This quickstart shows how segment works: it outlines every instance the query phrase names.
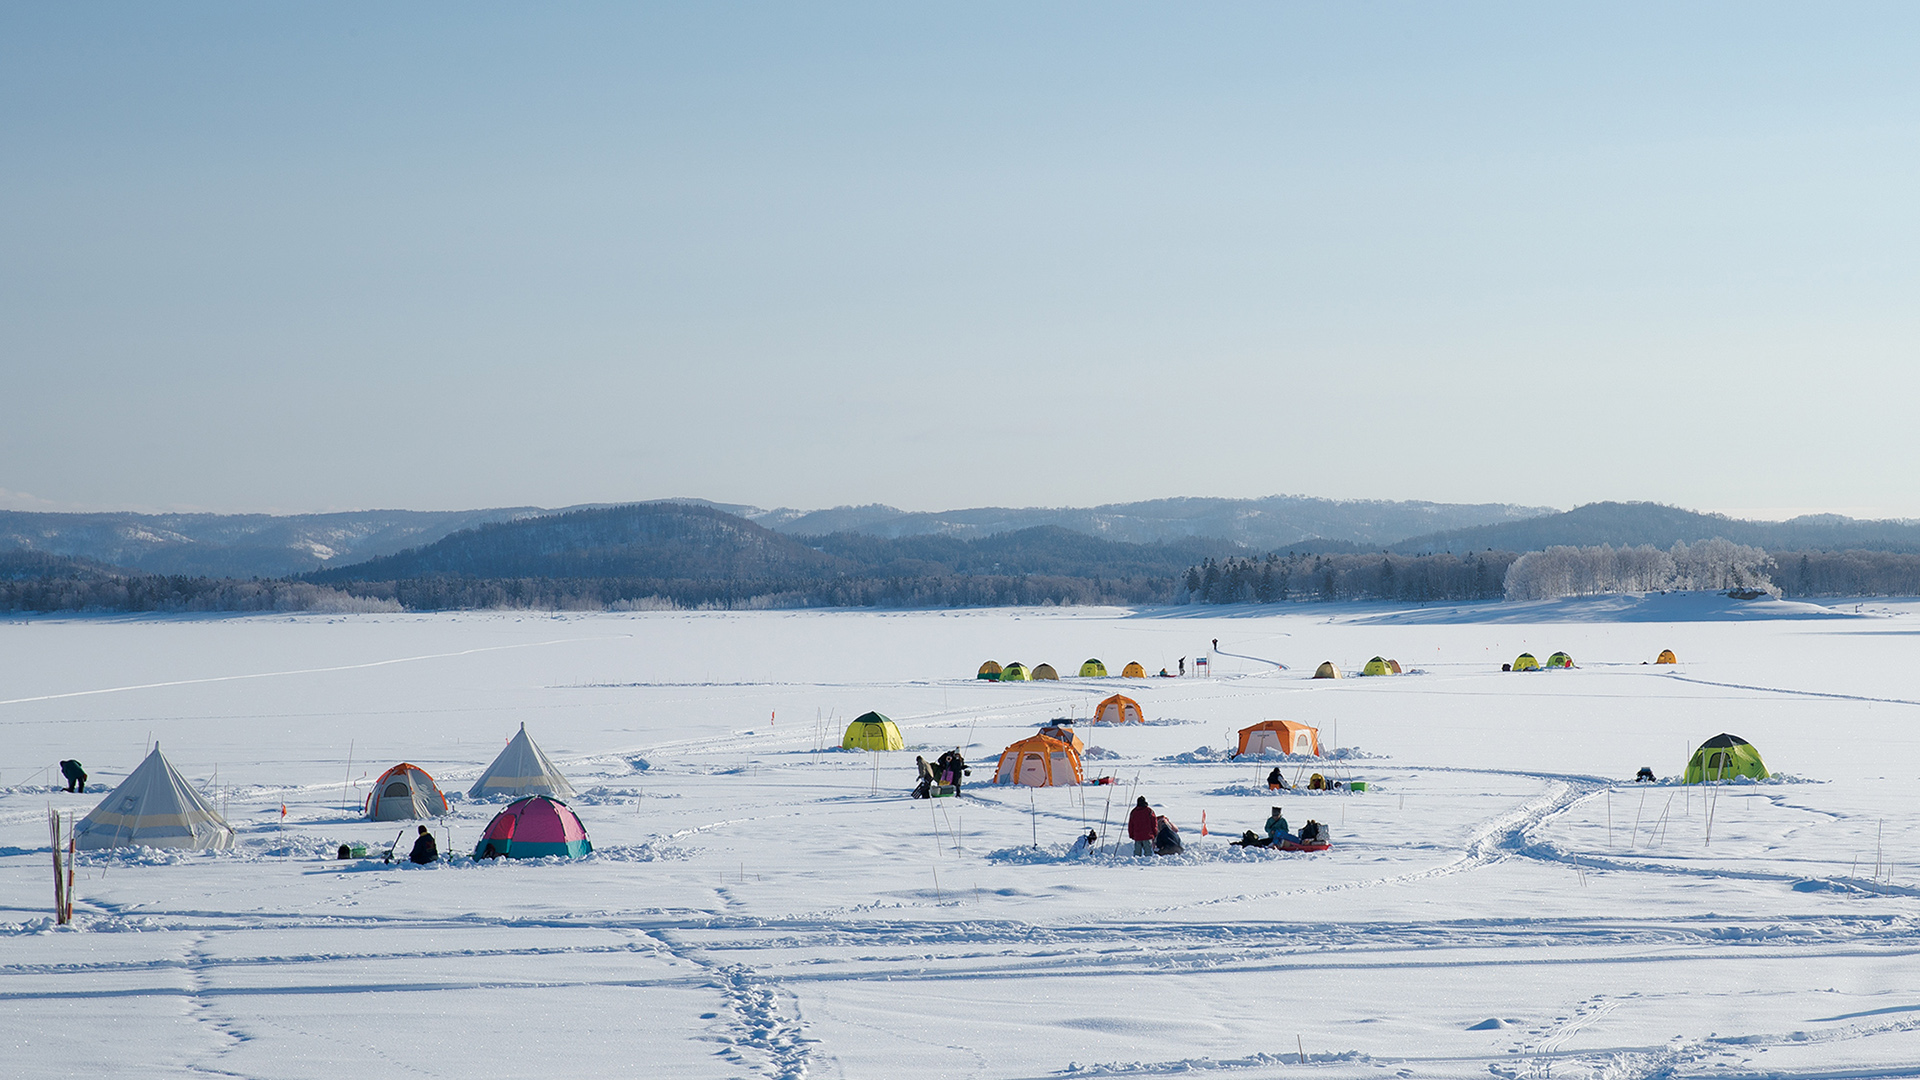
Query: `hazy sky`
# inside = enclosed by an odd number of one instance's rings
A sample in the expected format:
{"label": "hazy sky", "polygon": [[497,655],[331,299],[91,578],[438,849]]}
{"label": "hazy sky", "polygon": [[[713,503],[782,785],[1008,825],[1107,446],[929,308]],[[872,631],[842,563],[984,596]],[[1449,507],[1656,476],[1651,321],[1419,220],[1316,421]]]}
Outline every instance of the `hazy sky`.
{"label": "hazy sky", "polygon": [[1626,498],[1773,515],[1804,509],[1920,516],[1915,468],[1920,368],[1920,9],[1911,5],[1603,4],[814,5],[7,4],[0,22],[0,501],[15,508],[277,510],[563,504],[687,495],[766,505],[1077,505],[1184,494],[1414,498],[1558,505]]}

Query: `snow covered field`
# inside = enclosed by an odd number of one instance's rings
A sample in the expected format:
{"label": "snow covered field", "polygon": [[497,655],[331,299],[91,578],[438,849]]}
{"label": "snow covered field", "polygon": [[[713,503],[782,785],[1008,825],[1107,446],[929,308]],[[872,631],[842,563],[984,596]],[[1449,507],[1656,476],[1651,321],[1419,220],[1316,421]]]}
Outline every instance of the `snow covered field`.
{"label": "snow covered field", "polygon": [[[1673,595],[1623,603],[1129,611],[1070,609],[953,612],[12,619],[0,622],[0,992],[7,1076],[1036,1077],[1194,1072],[1225,1077],[1874,1077],[1920,1075],[1920,860],[1913,854],[1920,769],[1920,604],[1879,602],[1833,609]],[[341,841],[387,847],[400,829],[355,813],[370,778],[403,759],[427,767],[455,798],[441,846],[464,857],[495,809],[463,793],[521,722],[573,780],[596,853],[583,861],[397,866],[330,859]],[[104,787],[136,765],[153,739],[225,808],[241,839],[233,853],[83,853],[74,927],[52,927],[46,806],[86,813],[99,799],[61,792],[51,762],[77,756]],[[1115,785],[1034,791],[983,786],[1003,745],[1118,689],[1142,701],[1150,726],[1082,729]],[[1321,768],[1372,790],[1269,796],[1258,782],[1272,765],[1219,761],[1234,729],[1264,718],[1303,719],[1349,756]],[[1718,790],[1627,783],[1640,765],[1674,778],[1694,745],[1723,730],[1749,738],[1784,779]],[[1213,677],[992,685],[971,678],[982,660],[1166,667],[1205,654],[1218,637]],[[1181,826],[1186,856],[1065,858],[1076,831],[1115,834],[1136,790]],[[1288,855],[1226,846],[1273,804],[1332,826],[1332,852]],[[962,800],[912,801],[913,757],[960,746],[976,768]],[[910,749],[873,755],[833,750],[848,718],[872,708],[898,720]],[[1321,659],[1355,671],[1374,653],[1399,659],[1410,675],[1329,682],[1306,678]],[[1578,671],[1501,674],[1520,651],[1572,653]],[[1678,667],[1643,665],[1669,647]]]}

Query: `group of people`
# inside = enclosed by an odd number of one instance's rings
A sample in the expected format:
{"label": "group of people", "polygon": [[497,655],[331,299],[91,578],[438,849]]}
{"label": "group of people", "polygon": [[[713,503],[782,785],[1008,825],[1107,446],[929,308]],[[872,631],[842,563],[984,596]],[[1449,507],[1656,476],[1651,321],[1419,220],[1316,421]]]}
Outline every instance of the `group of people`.
{"label": "group of people", "polygon": [[1297,834],[1292,832],[1280,806],[1272,806],[1270,816],[1263,825],[1264,835],[1248,829],[1239,841],[1232,842],[1237,846],[1250,847],[1267,847],[1293,845],[1300,846],[1327,843],[1329,838],[1324,825],[1312,819],[1304,823]]}
{"label": "group of people", "polygon": [[918,778],[912,797],[918,799],[931,798],[935,785],[952,788],[955,795],[959,793],[963,777],[972,772],[957,748],[944,753],[931,764],[922,756],[916,755]]}

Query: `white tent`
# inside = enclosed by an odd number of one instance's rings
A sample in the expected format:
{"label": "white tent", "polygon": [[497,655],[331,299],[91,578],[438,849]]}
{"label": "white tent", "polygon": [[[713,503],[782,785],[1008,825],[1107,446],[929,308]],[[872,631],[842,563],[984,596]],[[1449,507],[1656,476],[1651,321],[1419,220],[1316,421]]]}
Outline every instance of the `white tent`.
{"label": "white tent", "polygon": [[523,722],[518,733],[470,789],[469,797],[480,798],[503,795],[514,797],[541,795],[557,798],[572,798],[576,794],[572,786],[540,749],[529,739]]}
{"label": "white tent", "polygon": [[198,791],[175,770],[156,745],[147,758],[74,828],[76,848],[89,850],[128,846],[222,850],[232,849],[236,837],[233,829]]}

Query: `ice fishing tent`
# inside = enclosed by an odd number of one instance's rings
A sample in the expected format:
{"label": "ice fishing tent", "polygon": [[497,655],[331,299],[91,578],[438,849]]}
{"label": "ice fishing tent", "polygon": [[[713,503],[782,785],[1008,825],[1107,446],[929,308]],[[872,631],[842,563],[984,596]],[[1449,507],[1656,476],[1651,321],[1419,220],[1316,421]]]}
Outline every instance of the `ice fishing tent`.
{"label": "ice fishing tent", "polygon": [[527,734],[523,722],[519,731],[468,792],[470,797],[545,795],[558,798],[574,796],[575,792],[571,785]]}
{"label": "ice fishing tent", "polygon": [[552,856],[581,857],[592,852],[592,845],[580,820],[565,803],[545,796],[533,795],[513,801],[492,819],[475,849],[474,858],[536,858]]}
{"label": "ice fishing tent", "polygon": [[888,750],[901,750],[905,748],[904,740],[896,724],[889,718],[876,712],[866,712],[851,722],[843,735],[841,748],[873,751]]}
{"label": "ice fishing tent", "polygon": [[444,816],[450,812],[446,797],[426,770],[404,762],[385,771],[376,781],[365,802],[365,813],[370,820],[380,821],[418,819]]}
{"label": "ice fishing tent", "polygon": [[1127,663],[1122,671],[1122,677],[1127,678],[1146,678],[1147,676],[1142,665],[1136,661]]}
{"label": "ice fishing tent", "polygon": [[1138,702],[1126,696],[1115,694],[1099,702],[1094,712],[1093,723],[1125,724],[1130,723],[1144,723],[1144,717]]}
{"label": "ice fishing tent", "polygon": [[1539,664],[1530,653],[1522,653],[1516,658],[1511,667],[1512,671],[1535,671],[1540,670]]}
{"label": "ice fishing tent", "polygon": [[1677,658],[1674,652],[1670,650],[1663,650],[1658,656],[1655,662],[1657,664],[1677,664]]}
{"label": "ice fishing tent", "polygon": [[1031,680],[1050,680],[1057,681],[1059,677],[1056,669],[1048,663],[1041,663],[1031,670]]}
{"label": "ice fishing tent", "polygon": [[1548,659],[1545,665],[1546,669],[1571,669],[1575,667],[1570,655],[1564,652],[1555,651]]}
{"label": "ice fishing tent", "polygon": [[1016,661],[1007,665],[1003,668],[999,677],[999,681],[1029,681],[1031,677],[1027,668]]}
{"label": "ice fishing tent", "polygon": [[86,850],[133,846],[203,850],[230,850],[235,844],[235,832],[211,804],[177,772],[156,744],[145,760],[73,828],[76,848]]}
{"label": "ice fishing tent", "polygon": [[1083,678],[1105,677],[1109,674],[1103,663],[1098,658],[1090,658],[1081,665],[1078,675]]}
{"label": "ice fishing tent", "polygon": [[1683,780],[1687,784],[1724,781],[1742,776],[1758,779],[1767,779],[1769,773],[1756,748],[1738,736],[1722,733],[1704,742],[1694,753],[1688,763]]}
{"label": "ice fishing tent", "polygon": [[1360,673],[1363,676],[1376,676],[1394,674],[1384,657],[1375,656],[1366,663]]}
{"label": "ice fishing tent", "polygon": [[1039,729],[1038,734],[1069,744],[1078,755],[1085,755],[1086,743],[1078,736],[1071,721],[1063,720],[1051,721]]}
{"label": "ice fishing tent", "polygon": [[1316,670],[1312,678],[1317,679],[1338,679],[1342,677],[1341,672],[1331,661],[1323,661]]}
{"label": "ice fishing tent", "polygon": [[1002,672],[1001,665],[992,660],[987,660],[979,669],[976,678],[980,680],[996,681],[1000,679]]}
{"label": "ice fishing tent", "polygon": [[1271,751],[1289,754],[1321,756],[1317,728],[1300,722],[1284,720],[1267,720],[1239,731],[1239,747],[1234,756],[1257,755]]}
{"label": "ice fishing tent", "polygon": [[1076,785],[1082,782],[1081,757],[1070,744],[1040,734],[1010,744],[1000,757],[993,783],[1032,786],[1059,786]]}
{"label": "ice fishing tent", "polygon": [[1387,659],[1386,664],[1390,672],[1397,675],[1403,673],[1403,669],[1398,661],[1394,659]]}

